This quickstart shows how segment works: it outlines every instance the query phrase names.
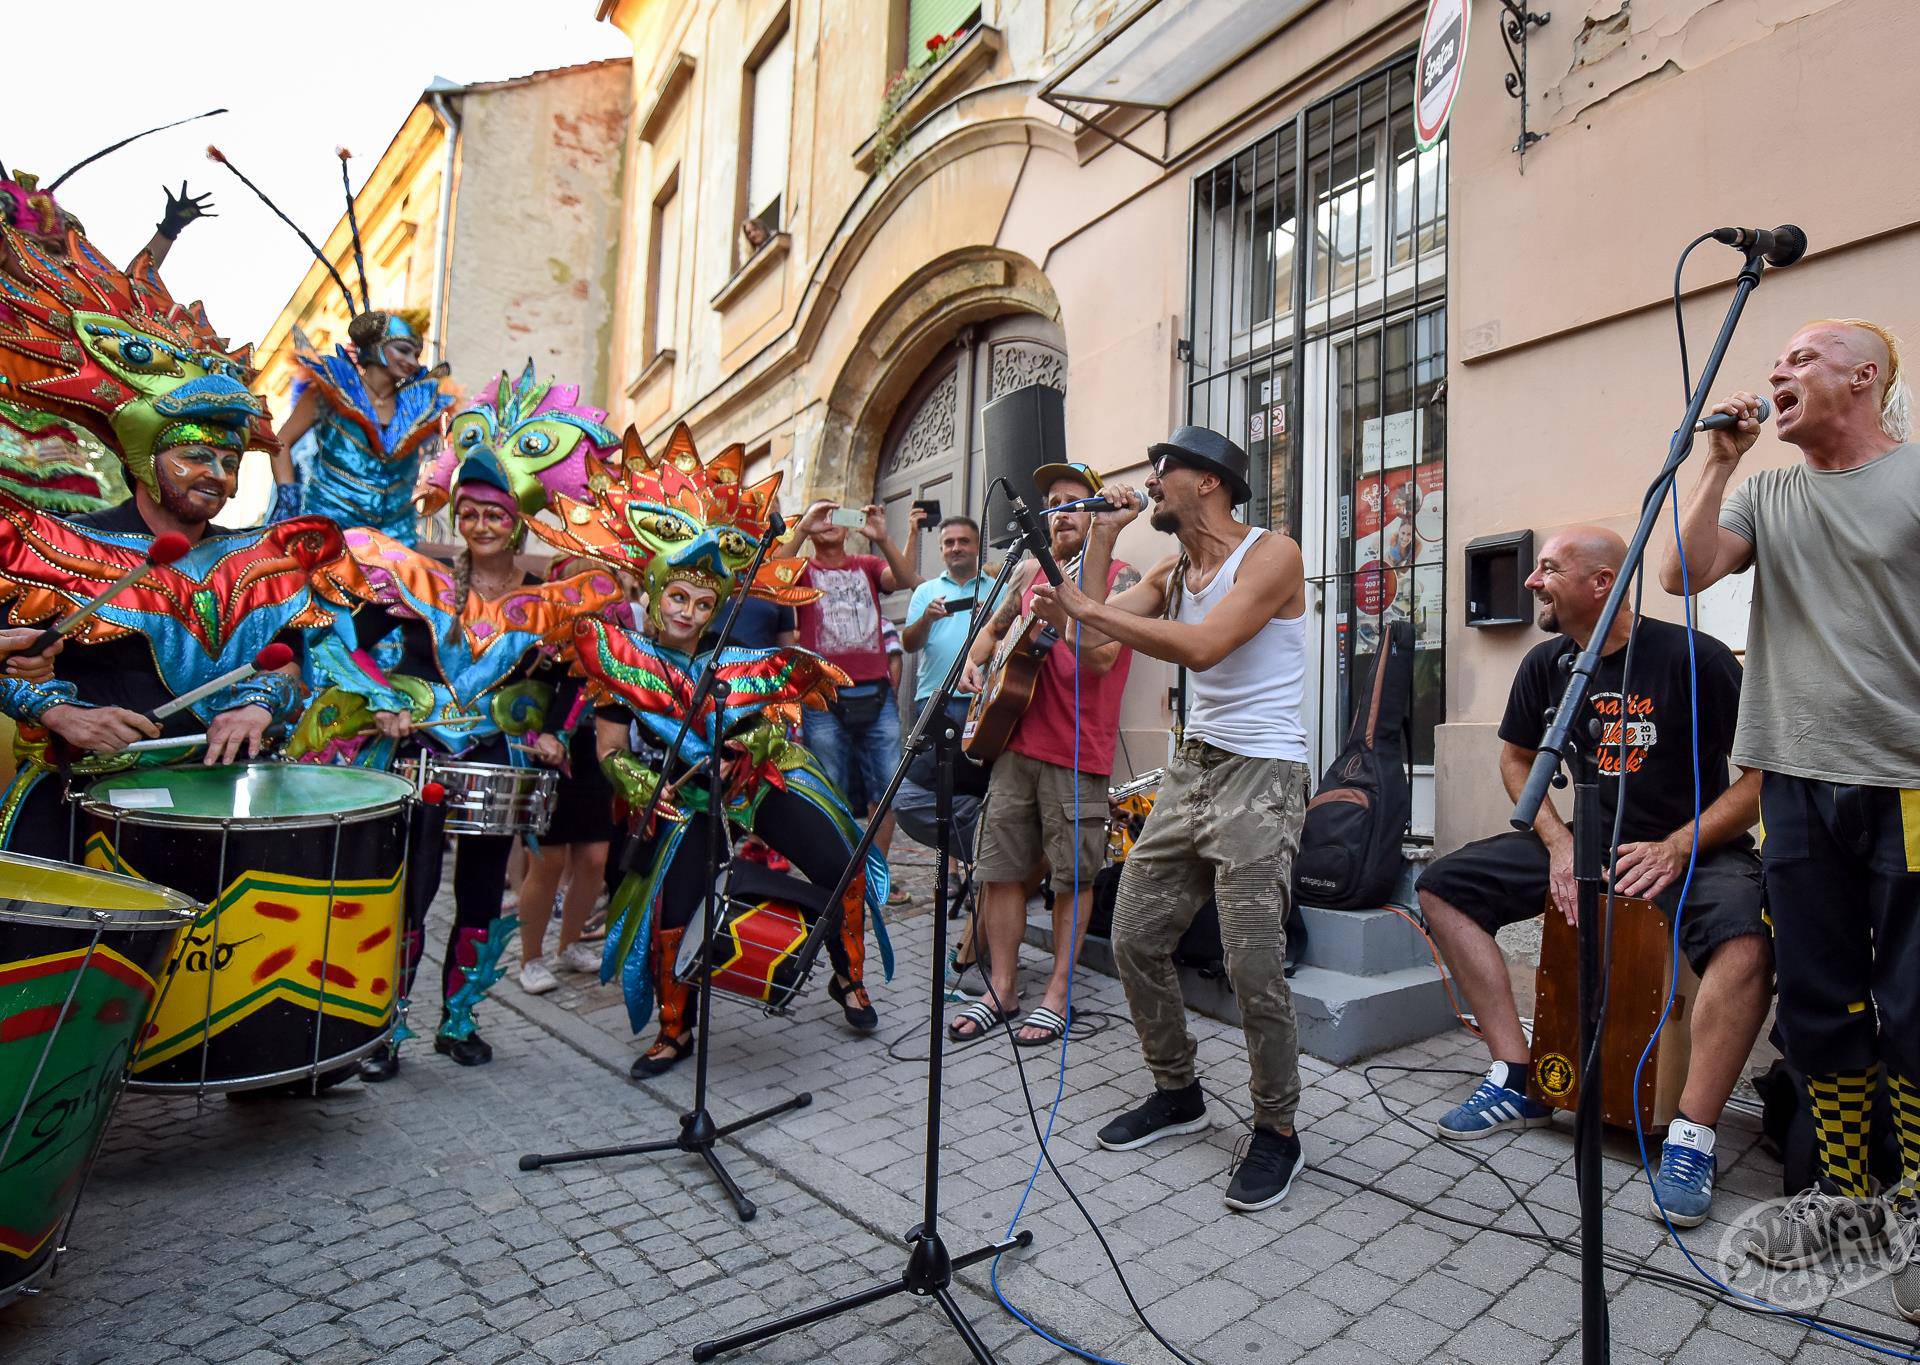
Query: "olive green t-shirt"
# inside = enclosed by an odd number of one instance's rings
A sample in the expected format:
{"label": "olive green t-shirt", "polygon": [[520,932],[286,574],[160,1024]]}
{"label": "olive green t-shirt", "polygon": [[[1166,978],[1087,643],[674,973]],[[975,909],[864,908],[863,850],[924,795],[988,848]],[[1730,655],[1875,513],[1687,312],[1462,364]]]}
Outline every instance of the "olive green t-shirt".
{"label": "olive green t-shirt", "polygon": [[1905,788],[1920,787],[1920,446],[1908,442],[1869,464],[1829,473],[1801,464],[1755,473],[1733,490],[1723,505],[1718,524],[1753,543],[1755,567],[1745,677],[1731,759],[1744,767],[1839,783]]}

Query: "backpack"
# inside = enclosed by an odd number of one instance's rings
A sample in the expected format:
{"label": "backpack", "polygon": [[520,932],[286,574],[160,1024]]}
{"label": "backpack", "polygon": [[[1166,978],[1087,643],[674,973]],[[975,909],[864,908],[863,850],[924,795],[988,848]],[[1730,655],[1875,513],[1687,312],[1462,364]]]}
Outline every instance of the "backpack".
{"label": "backpack", "polygon": [[1402,842],[1411,813],[1411,793],[1406,770],[1414,641],[1412,623],[1400,620],[1387,626],[1347,742],[1324,772],[1317,794],[1309,801],[1293,871],[1295,899],[1327,909],[1368,909],[1380,907],[1395,889],[1402,871]]}

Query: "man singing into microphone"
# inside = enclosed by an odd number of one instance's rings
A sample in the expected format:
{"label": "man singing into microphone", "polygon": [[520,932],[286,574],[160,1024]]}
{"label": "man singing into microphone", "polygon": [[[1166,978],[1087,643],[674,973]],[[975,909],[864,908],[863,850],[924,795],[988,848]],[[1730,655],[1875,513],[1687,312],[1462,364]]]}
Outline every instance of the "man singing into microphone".
{"label": "man singing into microphone", "polygon": [[[1920,557],[1920,452],[1911,439],[1911,398],[1892,333],[1870,321],[1809,323],[1791,338],[1769,376],[1780,438],[1803,452],[1800,463],[1755,473],[1726,495],[1739,462],[1758,436],[1759,397],[1738,392],[1714,410],[1742,418],[1736,429],[1712,434],[1699,481],[1684,505],[1679,547],[1667,553],[1660,579],[1668,592],[1697,592],[1752,565],[1754,573],[1746,678],[1732,753],[1734,763],[1760,770],[1764,879],[1776,946],[1780,1025],[1788,1060],[1808,1076],[1822,1176],[1816,1186],[1757,1224],[1748,1247],[1756,1258],[1781,1268],[1813,1265],[1849,1238],[1879,1239],[1886,1209],[1875,1201],[1866,1165],[1875,1094],[1884,1082],[1902,1158],[1894,1208],[1913,1217],[1920,1180],[1920,723],[1920,600],[1911,578]],[[1909,1320],[1920,1321],[1920,1259],[1894,1280],[1894,1304]],[[1919,1228],[1894,1243],[1913,1247]]]}
{"label": "man singing into microphone", "polygon": [[[1182,547],[1133,588],[1104,601],[1069,582],[1035,589],[1037,609],[1061,629],[1071,616],[1085,626],[1084,648],[1105,637],[1190,670],[1186,735],[1170,763],[1158,799],[1122,870],[1113,921],[1113,949],[1156,1091],[1145,1103],[1114,1118],[1096,1134],[1102,1147],[1125,1151],[1206,1127],[1205,1107],[1172,951],[1209,893],[1217,902],[1227,969],[1247,1034],[1255,1128],[1225,1192],[1229,1209],[1255,1211],[1283,1201],[1304,1160],[1294,1125],[1300,1086],[1295,1013],[1284,973],[1285,923],[1309,784],[1302,706],[1307,625],[1301,552],[1291,538],[1236,521],[1232,509],[1250,499],[1247,454],[1218,433],[1189,425],[1150,449],[1151,526],[1176,535]],[[1097,514],[1086,557],[1084,582],[1099,585],[1116,536],[1139,512],[1132,489],[1110,485],[1105,494],[1118,510]]]}

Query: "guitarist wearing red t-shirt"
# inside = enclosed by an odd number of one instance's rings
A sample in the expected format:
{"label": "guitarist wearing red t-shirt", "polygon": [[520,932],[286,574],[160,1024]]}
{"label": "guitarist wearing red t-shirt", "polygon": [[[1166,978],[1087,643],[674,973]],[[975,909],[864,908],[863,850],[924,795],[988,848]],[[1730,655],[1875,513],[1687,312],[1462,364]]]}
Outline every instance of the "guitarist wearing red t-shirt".
{"label": "guitarist wearing red t-shirt", "polygon": [[[1117,742],[1118,714],[1133,651],[1116,643],[1078,648],[1072,628],[1051,647],[1039,671],[1032,699],[992,768],[979,827],[975,877],[983,886],[978,926],[984,938],[990,995],[961,1011],[947,1030],[954,1042],[976,1038],[1017,1014],[1017,967],[1024,926],[1024,879],[1045,857],[1056,893],[1053,910],[1055,962],[1041,1005],[1027,1014],[1014,1032],[1018,1044],[1034,1048],[1057,1043],[1064,1032],[1069,978],[1091,913],[1092,881],[1104,858],[1106,792]],[[1028,563],[1015,578],[1013,589],[973,644],[961,690],[978,693],[998,644],[1030,606],[1038,566]],[[1035,471],[1035,483],[1048,508],[1091,497],[1102,487],[1100,477],[1083,464],[1053,464]],[[1069,578],[1076,572],[1091,522],[1090,512],[1049,516],[1052,555]],[[1108,591],[1116,594],[1140,580],[1137,571],[1115,559],[1107,569]],[[1080,717],[1076,745],[1076,690]]]}

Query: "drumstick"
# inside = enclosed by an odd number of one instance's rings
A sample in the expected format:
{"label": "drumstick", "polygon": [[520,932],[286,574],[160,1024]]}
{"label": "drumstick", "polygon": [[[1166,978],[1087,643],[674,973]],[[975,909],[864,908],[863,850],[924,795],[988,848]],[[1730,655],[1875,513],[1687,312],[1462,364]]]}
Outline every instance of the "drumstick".
{"label": "drumstick", "polygon": [[[207,743],[210,737],[204,733],[135,741],[118,752],[125,753],[152,751],[178,747],[191,747]],[[268,744],[276,743],[285,738],[289,732],[285,725],[272,725],[263,733],[262,740]]]}
{"label": "drumstick", "polygon": [[106,587],[90,601],[64,616],[51,627],[43,630],[24,654],[36,655],[51,647],[126,589],[141,579],[151,568],[172,563],[186,554],[192,548],[186,538],[178,533],[166,533],[155,537],[149,545],[145,559]]}
{"label": "drumstick", "polygon": [[411,728],[416,731],[443,728],[453,728],[468,727],[482,723],[487,718],[475,716],[476,717],[459,717],[413,725]]}
{"label": "drumstick", "polygon": [[152,720],[161,721],[212,694],[261,672],[274,671],[292,662],[293,656],[291,648],[283,643],[275,642],[267,645],[248,663],[231,670],[156,708],[148,714]]}

